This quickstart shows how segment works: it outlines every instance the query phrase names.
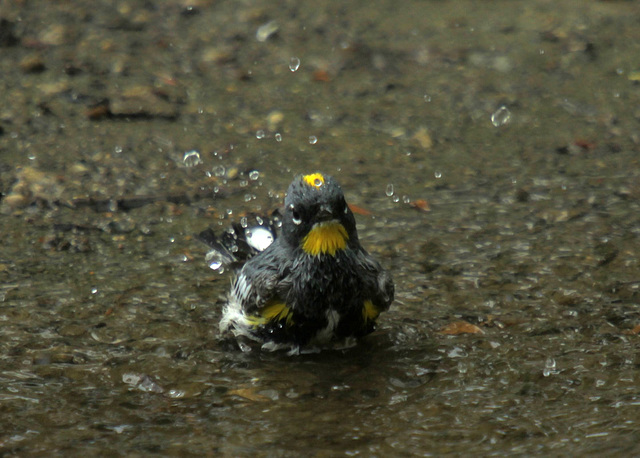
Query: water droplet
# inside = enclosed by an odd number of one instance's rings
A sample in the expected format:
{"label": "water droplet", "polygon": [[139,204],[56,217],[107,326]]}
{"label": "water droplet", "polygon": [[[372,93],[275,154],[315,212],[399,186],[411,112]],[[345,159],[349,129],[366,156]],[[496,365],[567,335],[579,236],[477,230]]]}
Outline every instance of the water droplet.
{"label": "water droplet", "polygon": [[259,251],[264,251],[267,247],[273,243],[274,237],[271,231],[266,228],[262,226],[257,226],[252,228],[245,230],[245,236],[248,244],[255,249]]}
{"label": "water droplet", "polygon": [[428,94],[424,94],[423,99],[424,97],[424,101],[428,103],[432,101],[432,99],[430,95]]}
{"label": "water droplet", "polygon": [[261,130],[257,130],[255,136],[256,134],[256,138],[260,140],[265,138],[265,134],[264,130],[260,129]]}
{"label": "water droplet", "polygon": [[202,163],[202,161],[199,152],[195,150],[185,152],[183,158],[183,162],[186,167],[193,167],[198,165]]}
{"label": "water droplet", "polygon": [[226,168],[222,165],[218,165],[218,166],[213,167],[212,171],[215,177],[222,177],[224,176],[226,172]]}
{"label": "water droplet", "polygon": [[260,172],[256,170],[254,170],[249,173],[249,179],[253,181],[259,180],[258,179],[260,175]]}
{"label": "water droplet", "polygon": [[248,193],[244,195],[244,201],[247,202],[251,201],[253,199],[253,195],[249,193]]}
{"label": "water droplet", "polygon": [[543,371],[543,375],[544,377],[548,377],[548,376],[556,373],[556,363],[554,359],[552,358],[546,358],[545,363]]}
{"label": "water droplet", "polygon": [[294,56],[290,58],[289,67],[289,68],[291,71],[292,72],[296,72],[299,68],[301,63],[299,58]]}
{"label": "water droplet", "polygon": [[437,170],[434,172],[434,176],[436,179],[440,179],[442,176],[442,172],[439,170]]}
{"label": "water droplet", "polygon": [[114,148],[114,152],[117,154],[119,154],[123,152],[123,147],[118,145],[117,144]]}
{"label": "water droplet", "polygon": [[248,220],[247,217],[243,217],[245,216],[241,217],[240,222],[241,227],[246,228],[247,228],[248,224]]}
{"label": "water droplet", "polygon": [[404,195],[402,199],[404,204],[409,204],[411,200],[410,200],[409,196],[405,195]]}
{"label": "water droplet", "polygon": [[207,263],[210,269],[218,271],[223,268],[224,258],[218,251],[213,250],[208,252],[205,256],[205,260]]}
{"label": "water droplet", "polygon": [[274,136],[276,141],[279,142],[283,141],[282,140],[282,135],[280,133],[276,133]]}
{"label": "water droplet", "polygon": [[318,140],[316,136],[312,135],[313,136],[309,136],[309,144],[314,145],[316,144]]}
{"label": "water droplet", "polygon": [[256,39],[260,42],[264,42],[268,39],[278,31],[278,26],[276,21],[272,20],[264,24],[257,29],[256,34]]}
{"label": "water droplet", "polygon": [[400,201],[400,197],[396,195],[395,194],[392,198],[392,199],[394,203],[398,203]]}
{"label": "water droplet", "polygon": [[394,192],[394,185],[392,184],[388,184],[386,188],[386,189],[385,193],[387,197],[389,197],[393,196]]}
{"label": "water droplet", "polygon": [[91,294],[96,294],[98,291],[98,289],[94,287],[94,288],[91,289]]}
{"label": "water droplet", "polygon": [[506,124],[510,121],[511,117],[511,113],[506,106],[502,106],[491,115],[491,121],[494,127],[498,127],[502,126]]}

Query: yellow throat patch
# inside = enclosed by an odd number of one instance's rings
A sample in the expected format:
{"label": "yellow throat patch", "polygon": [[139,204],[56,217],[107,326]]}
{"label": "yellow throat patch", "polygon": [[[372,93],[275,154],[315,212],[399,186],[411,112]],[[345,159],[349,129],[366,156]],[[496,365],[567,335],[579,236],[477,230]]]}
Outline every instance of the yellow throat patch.
{"label": "yellow throat patch", "polygon": [[314,256],[321,254],[328,254],[333,256],[339,250],[345,249],[349,238],[346,230],[342,224],[332,221],[315,224],[311,231],[302,239],[302,248],[308,254]]}
{"label": "yellow throat patch", "polygon": [[313,174],[306,175],[302,177],[303,181],[306,183],[310,186],[318,188],[324,185],[325,181],[324,176],[319,173],[315,173]]}

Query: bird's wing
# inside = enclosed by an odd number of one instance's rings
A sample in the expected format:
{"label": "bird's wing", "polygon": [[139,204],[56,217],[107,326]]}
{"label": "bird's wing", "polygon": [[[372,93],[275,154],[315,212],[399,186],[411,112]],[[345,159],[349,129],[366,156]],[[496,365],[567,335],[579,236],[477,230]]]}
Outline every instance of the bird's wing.
{"label": "bird's wing", "polygon": [[282,290],[286,287],[287,282],[284,278],[285,275],[283,266],[287,264],[286,259],[278,255],[279,250],[270,247],[258,256],[249,259],[240,271],[234,283],[234,293],[236,297],[244,306],[245,312],[252,313],[261,309],[275,300],[279,300],[281,295]]}
{"label": "bird's wing", "polygon": [[375,306],[379,311],[383,311],[387,310],[393,301],[395,288],[391,274],[387,271],[372,257],[363,249],[358,254],[359,264],[365,271],[365,277],[369,279],[368,285],[372,295],[370,299]]}
{"label": "bird's wing", "polygon": [[244,224],[234,223],[226,230],[217,235],[209,228],[196,235],[197,239],[209,246],[210,250],[206,258],[210,266],[215,269],[222,266],[240,269],[246,261],[266,249],[277,237],[276,228],[281,218],[279,210],[274,210],[269,217],[263,217],[253,214],[246,216]]}

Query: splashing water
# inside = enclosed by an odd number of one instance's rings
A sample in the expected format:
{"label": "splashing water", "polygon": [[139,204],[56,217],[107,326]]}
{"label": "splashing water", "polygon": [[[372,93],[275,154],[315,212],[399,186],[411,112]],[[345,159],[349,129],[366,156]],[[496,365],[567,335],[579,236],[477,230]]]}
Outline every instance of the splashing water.
{"label": "splashing water", "polygon": [[547,358],[543,369],[543,377],[547,377],[556,373],[556,361],[552,358]]}
{"label": "splashing water", "polygon": [[202,162],[199,152],[195,150],[185,152],[183,158],[183,164],[187,167],[193,167],[203,163]]}
{"label": "splashing water", "polygon": [[218,165],[218,166],[213,167],[212,171],[215,177],[222,177],[224,176],[226,172],[226,168],[222,165]]}
{"label": "splashing water", "polygon": [[299,69],[301,62],[299,58],[294,56],[290,58],[289,67],[289,68],[291,72],[295,72]]}
{"label": "splashing water", "polygon": [[218,251],[212,250],[207,253],[204,260],[208,263],[209,268],[220,273],[224,273],[224,266],[223,268],[224,259],[222,255]]}
{"label": "splashing water", "polygon": [[256,227],[250,228],[245,229],[245,236],[248,244],[252,247],[261,252],[274,242],[274,237],[271,231],[261,226]]}
{"label": "splashing water", "polygon": [[390,197],[394,195],[394,185],[392,184],[388,184],[386,188],[385,193],[387,197]]}
{"label": "splashing water", "polygon": [[278,32],[279,27],[276,21],[272,20],[260,26],[256,31],[256,38],[258,42],[264,42],[274,35]]}
{"label": "splashing water", "polygon": [[503,105],[491,115],[491,121],[494,127],[498,127],[502,126],[506,124],[510,121],[511,117],[511,113],[506,106]]}

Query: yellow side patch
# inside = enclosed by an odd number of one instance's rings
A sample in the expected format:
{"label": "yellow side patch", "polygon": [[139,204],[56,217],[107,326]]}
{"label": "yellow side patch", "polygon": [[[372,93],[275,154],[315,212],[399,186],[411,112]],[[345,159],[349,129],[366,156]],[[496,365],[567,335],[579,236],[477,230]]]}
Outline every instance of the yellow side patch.
{"label": "yellow side patch", "polygon": [[247,319],[250,325],[255,326],[263,325],[272,321],[285,321],[287,326],[291,326],[293,323],[293,312],[285,303],[275,302],[267,305],[258,312],[260,314],[248,316]]}
{"label": "yellow side patch", "polygon": [[373,305],[372,301],[368,300],[366,300],[363,307],[362,311],[363,317],[365,321],[375,321],[379,315],[380,313],[378,309]]}
{"label": "yellow side patch", "polygon": [[303,176],[303,180],[310,186],[319,188],[320,187],[325,184],[325,180],[323,175],[319,173],[313,173],[315,174],[311,174]]}
{"label": "yellow side patch", "polygon": [[333,256],[339,250],[345,249],[349,238],[346,230],[343,225],[337,222],[317,223],[306,236],[302,239],[302,247],[305,252],[313,256],[321,254],[329,254]]}

